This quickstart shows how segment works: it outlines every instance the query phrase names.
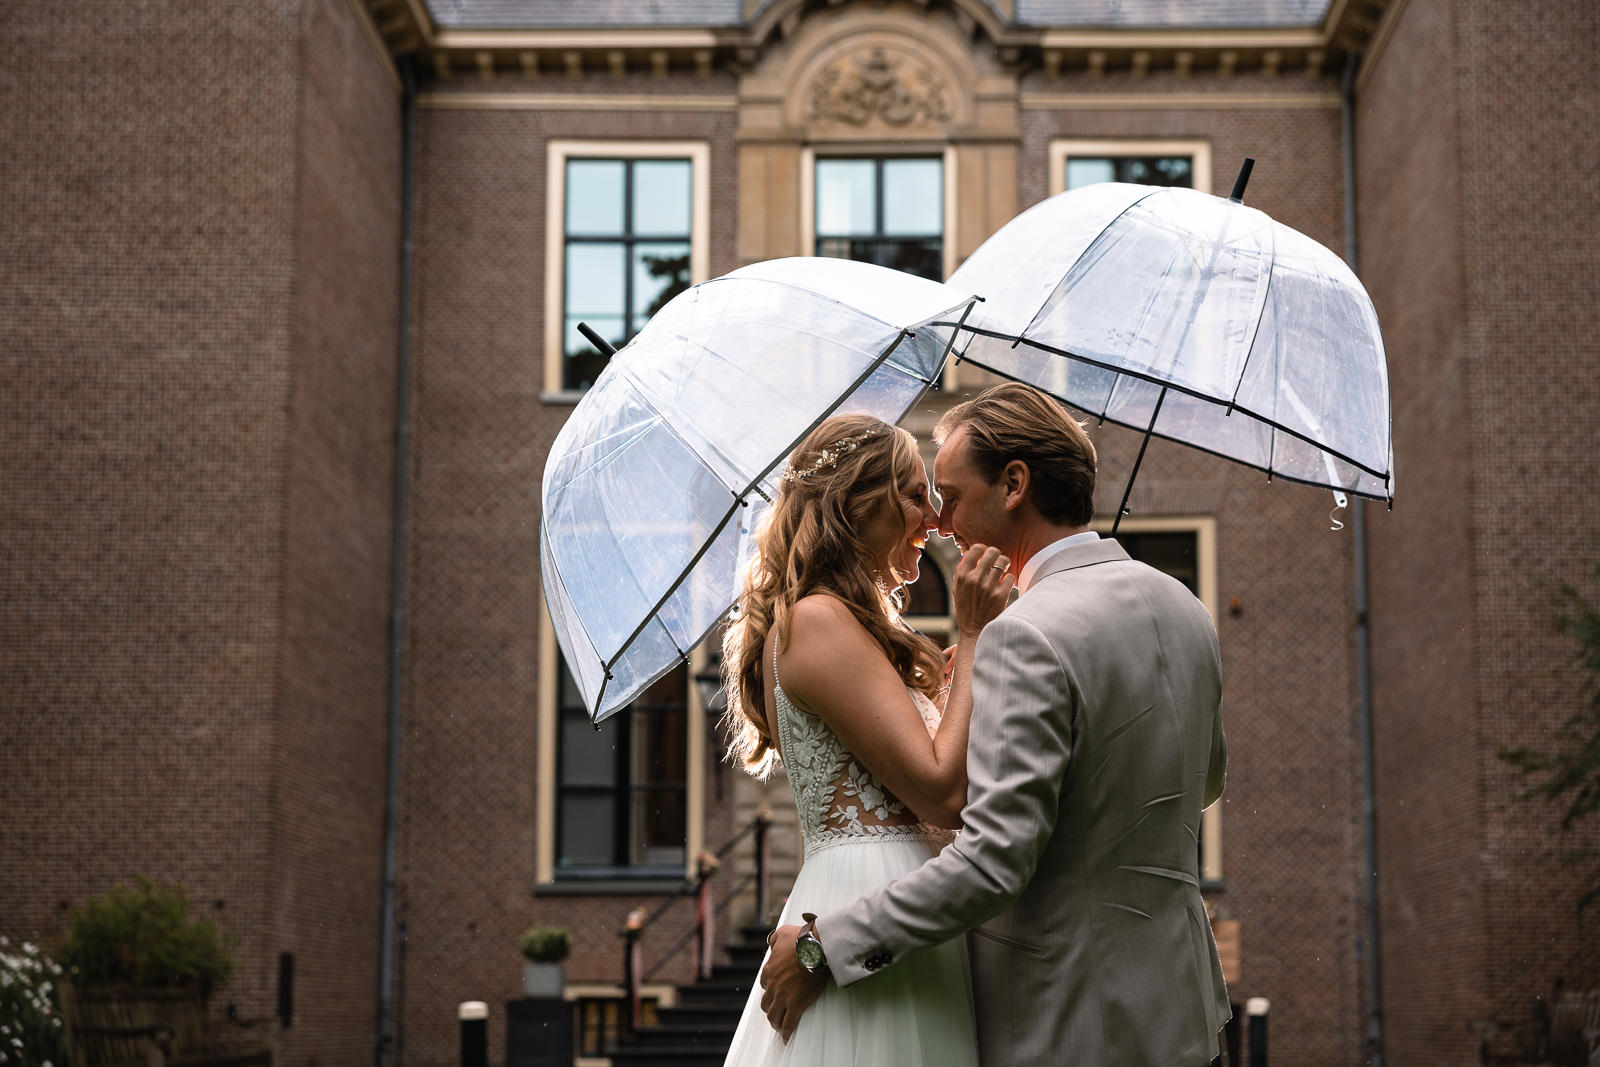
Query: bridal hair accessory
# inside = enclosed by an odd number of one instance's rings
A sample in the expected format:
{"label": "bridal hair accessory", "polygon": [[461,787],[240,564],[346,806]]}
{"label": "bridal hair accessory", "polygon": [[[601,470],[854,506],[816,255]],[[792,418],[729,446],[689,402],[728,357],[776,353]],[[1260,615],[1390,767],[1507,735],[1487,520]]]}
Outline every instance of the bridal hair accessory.
{"label": "bridal hair accessory", "polygon": [[843,438],[819,452],[814,462],[802,469],[797,469],[791,466],[783,475],[783,482],[803,480],[823,470],[833,468],[841,458],[853,452],[864,442],[880,434],[881,430],[873,429],[851,437]]}

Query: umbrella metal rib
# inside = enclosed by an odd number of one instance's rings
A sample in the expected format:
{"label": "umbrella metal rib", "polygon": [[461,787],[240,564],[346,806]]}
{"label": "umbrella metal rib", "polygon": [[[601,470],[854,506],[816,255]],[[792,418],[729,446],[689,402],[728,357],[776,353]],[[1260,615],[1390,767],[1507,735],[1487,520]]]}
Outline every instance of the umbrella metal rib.
{"label": "umbrella metal rib", "polygon": [[[1222,404],[1226,402],[1196,390],[1100,360],[1064,350],[1028,339],[1029,346],[1035,349],[1180,393],[1215,404]],[[1389,475],[1344,453],[1244,406],[1233,404],[1232,408],[1304,443],[1388,483]],[[1293,482],[1324,488],[1321,483],[1284,474],[1190,442],[1157,433],[1153,436],[1190,447]],[[980,357],[964,355],[962,360],[1011,380],[1020,380],[1014,375],[985,361]],[[974,326],[964,326],[967,332],[1007,341],[1014,340],[1014,335]],[[1085,413],[1131,429],[1144,430],[1145,426],[1129,423],[1110,415],[1098,415],[1093,411]],[[1354,489],[1343,490],[1375,500],[1389,498]]]}

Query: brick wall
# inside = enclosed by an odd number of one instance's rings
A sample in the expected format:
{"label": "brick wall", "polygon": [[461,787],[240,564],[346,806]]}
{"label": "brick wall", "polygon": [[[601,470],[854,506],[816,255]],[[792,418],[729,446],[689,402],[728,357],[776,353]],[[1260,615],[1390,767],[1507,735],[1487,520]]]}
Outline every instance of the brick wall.
{"label": "brick wall", "polygon": [[1525,1018],[1532,995],[1549,992],[1555,979],[1593,984],[1600,951],[1593,920],[1581,925],[1573,915],[1579,881],[1551,859],[1553,809],[1514,801],[1521,784],[1494,753],[1499,745],[1545,745],[1578,698],[1570,645],[1551,631],[1552,592],[1562,581],[1588,586],[1600,548],[1578,486],[1595,476],[1594,264],[1595,201],[1585,195],[1596,154],[1576,109],[1595,79],[1577,44],[1596,30],[1594,11],[1555,2],[1511,15],[1474,5],[1413,0],[1405,9],[1359,103],[1361,262],[1389,343],[1401,503],[1373,523],[1374,683],[1378,749],[1386,1049],[1395,1063],[1460,1063],[1473,1055],[1470,1020]]}
{"label": "brick wall", "polygon": [[[1493,754],[1496,747],[1551,743],[1559,723],[1583,705],[1573,643],[1551,629],[1553,591],[1569,582],[1596,599],[1600,541],[1590,487],[1600,482],[1600,359],[1595,338],[1600,335],[1600,198],[1593,189],[1600,145],[1590,134],[1600,82],[1585,44],[1600,37],[1600,8],[1546,0],[1525,11],[1458,4],[1461,87],[1463,281],[1469,316],[1466,344],[1474,430],[1482,435],[1475,451],[1473,523],[1478,577],[1475,674],[1480,693],[1482,778],[1487,796],[1483,845],[1486,862],[1487,990],[1496,1014],[1514,1011],[1561,976],[1573,985],[1600,986],[1600,914],[1578,922],[1574,905],[1593,869],[1564,869],[1551,854],[1559,808],[1512,801],[1524,783]],[[1565,846],[1600,841],[1600,827],[1592,821]]]}
{"label": "brick wall", "polygon": [[280,1062],[329,1065],[367,1062],[373,1051],[380,928],[385,780],[400,246],[401,108],[397,87],[348,0],[306,0],[299,21],[303,36],[291,390],[286,408],[291,425],[283,525],[283,653],[278,666],[277,724],[273,756],[271,966],[281,951],[295,953],[295,1023],[279,1037]]}
{"label": "brick wall", "polygon": [[1473,444],[1463,351],[1466,311],[1461,283],[1459,215],[1460,177],[1453,16],[1449,3],[1411,3],[1360,99],[1357,127],[1360,270],[1374,298],[1389,352],[1399,503],[1390,515],[1373,510],[1370,526],[1375,745],[1378,769],[1380,905],[1385,1052],[1397,1063],[1462,1063],[1473,1054],[1466,1020],[1485,1016],[1481,979],[1487,963],[1477,845],[1483,806],[1475,730],[1476,695],[1472,681],[1474,544],[1468,525]]}
{"label": "brick wall", "polygon": [[0,601],[1,741],[14,758],[0,781],[0,921],[11,934],[62,935],[68,907],[140,874],[188,886],[199,914],[240,937],[237,972],[218,998],[252,1017],[273,1012],[278,951],[301,953],[297,1025],[278,1040],[282,1063],[350,1062],[371,1050],[392,457],[399,128],[393,93],[347,2],[249,5],[11,4],[0,27],[0,127],[9,146],[0,174],[15,208],[0,240],[0,430],[9,451],[0,471],[5,596]]}
{"label": "brick wall", "polygon": [[6,593],[0,599],[0,677],[5,678],[0,745],[11,757],[0,781],[0,923],[50,939],[65,932],[66,908],[140,873],[187,884],[201,913],[243,938],[238,974],[222,995],[253,1012],[267,1003],[269,766],[283,618],[280,601],[294,262],[297,66],[295,5],[174,5],[17,3],[0,20],[0,132],[8,146],[0,173],[12,209],[0,235],[0,432],[8,454],[0,469],[0,549]]}
{"label": "brick wall", "polygon": [[[546,143],[551,137],[704,140],[711,146],[710,270],[714,276],[734,268],[733,113],[452,109],[425,107],[420,112],[412,493],[405,715],[403,880],[405,1063],[440,1063],[456,1056],[455,1005],[466,998],[489,1001],[491,1033],[503,1033],[503,1001],[521,994],[516,934],[533,922],[566,924],[575,937],[569,982],[616,981],[621,976],[620,926],[629,909],[658,899],[535,897],[539,604],[537,537],[544,456],[571,407],[543,404]],[[630,91],[727,91],[732,82],[673,77],[629,84]],[[551,91],[551,79],[502,78],[487,86],[475,77],[448,82],[442,89]],[[708,798],[705,841],[714,847],[731,834],[731,807]],[[606,76],[554,84],[563,92],[606,88]],[[682,927],[662,928],[646,944],[652,960]]]}

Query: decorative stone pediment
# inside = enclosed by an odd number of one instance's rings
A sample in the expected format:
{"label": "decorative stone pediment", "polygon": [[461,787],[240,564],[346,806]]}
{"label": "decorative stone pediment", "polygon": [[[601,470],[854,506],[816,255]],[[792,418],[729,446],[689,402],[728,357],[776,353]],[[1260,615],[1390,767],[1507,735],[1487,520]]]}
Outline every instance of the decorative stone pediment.
{"label": "decorative stone pediment", "polygon": [[806,119],[809,124],[836,122],[863,128],[876,122],[895,128],[950,122],[953,116],[950,85],[921,58],[901,48],[879,45],[846,53],[830,59],[814,74],[806,91]]}
{"label": "decorative stone pediment", "polygon": [[930,8],[889,0],[885,3],[848,5],[808,11],[791,30],[774,39],[740,79],[740,135],[747,140],[862,143],[947,142],[991,130],[1013,136],[1016,92],[1016,74],[1002,68],[989,48],[947,8]]}

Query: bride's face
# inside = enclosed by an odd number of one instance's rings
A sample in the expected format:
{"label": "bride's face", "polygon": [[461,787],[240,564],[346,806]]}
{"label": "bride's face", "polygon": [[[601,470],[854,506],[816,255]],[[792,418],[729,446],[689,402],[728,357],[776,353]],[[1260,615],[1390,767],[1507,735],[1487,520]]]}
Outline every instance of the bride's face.
{"label": "bride's face", "polygon": [[886,580],[891,580],[891,571],[902,581],[908,583],[916,580],[927,532],[937,527],[939,513],[933,505],[925,467],[919,457],[911,471],[902,477],[898,495],[893,502],[884,500],[862,527],[861,537],[869,553],[874,571]]}

